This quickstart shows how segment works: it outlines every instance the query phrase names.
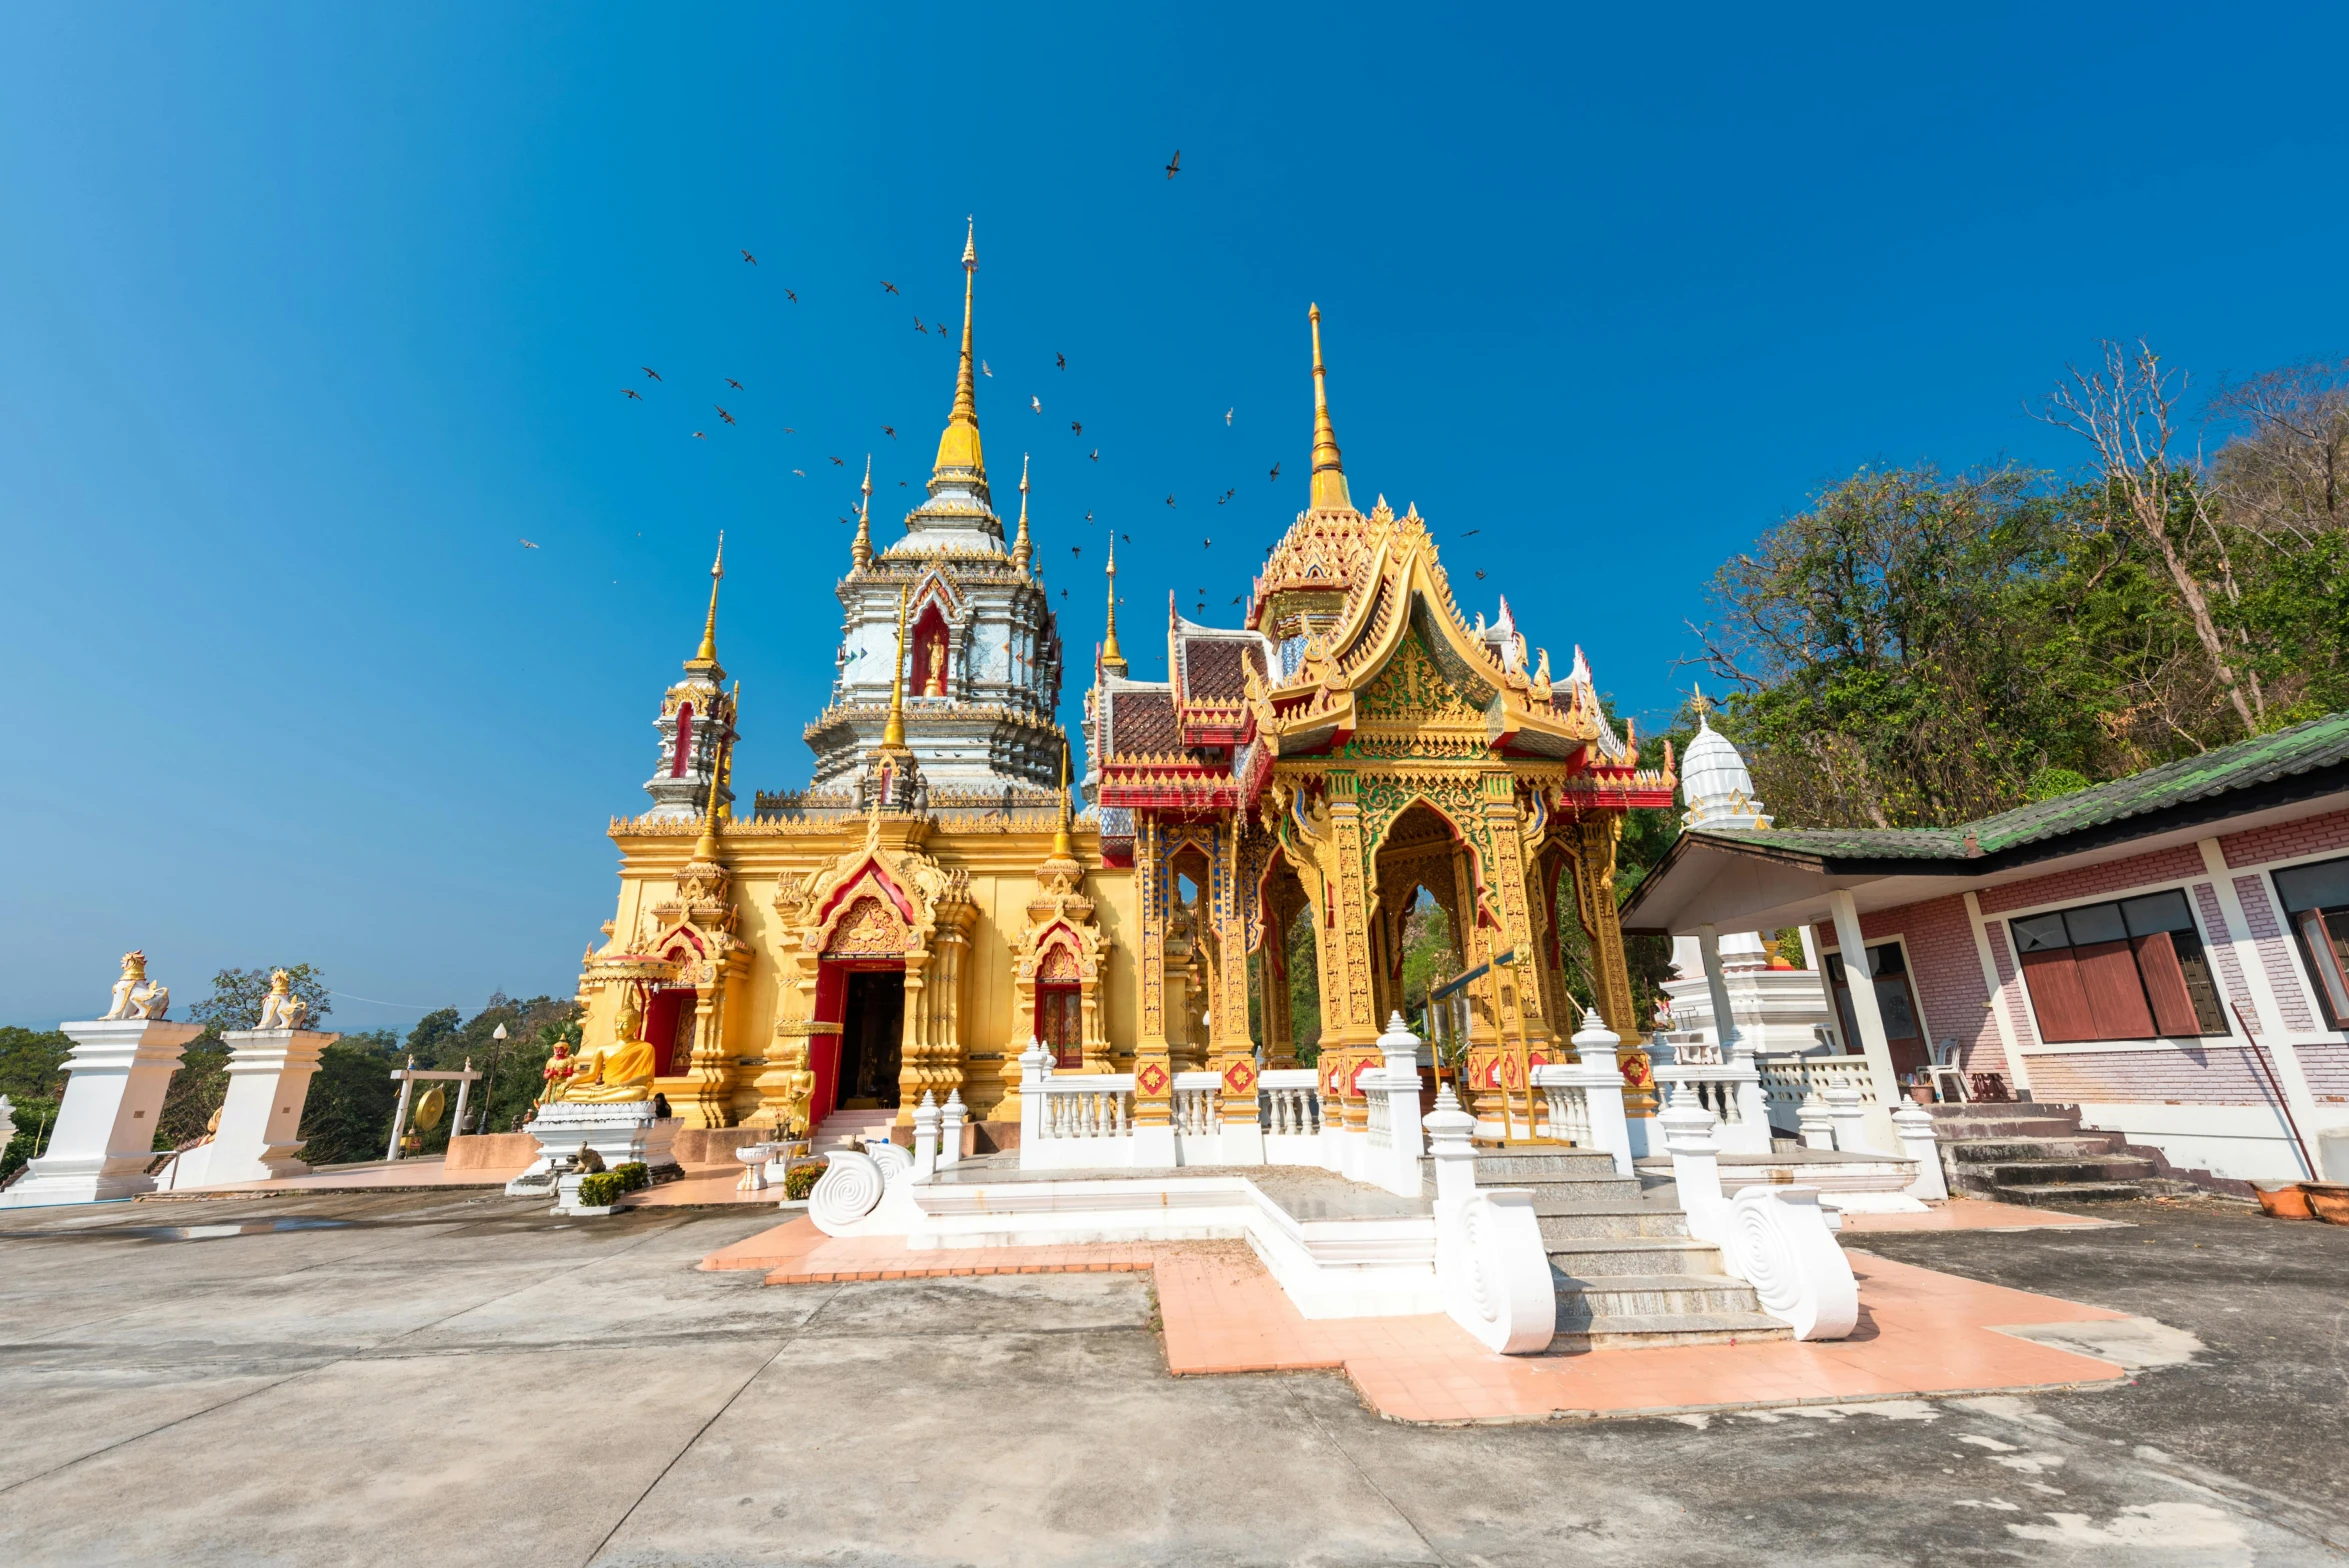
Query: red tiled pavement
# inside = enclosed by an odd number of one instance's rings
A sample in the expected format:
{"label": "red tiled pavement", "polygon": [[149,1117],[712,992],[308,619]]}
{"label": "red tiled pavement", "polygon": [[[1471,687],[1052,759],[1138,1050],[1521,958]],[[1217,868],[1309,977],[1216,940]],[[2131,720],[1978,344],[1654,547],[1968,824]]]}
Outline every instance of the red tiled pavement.
{"label": "red tiled pavement", "polygon": [[1600,1417],[2010,1391],[2125,1382],[2126,1372],[2114,1365],[1993,1331],[1992,1326],[2116,1319],[2122,1314],[1848,1252],[1860,1285],[1861,1322],[1850,1340],[1651,1348],[1523,1357],[1493,1355],[1443,1315],[1307,1321],[1247,1249],[1234,1243],[1173,1243],[911,1251],[895,1238],[831,1239],[804,1217],[709,1255],[704,1269],[759,1268],[776,1284],[1016,1273],[1154,1269],[1170,1371],[1183,1376],[1342,1367],[1372,1405],[1390,1418],[1423,1422],[1517,1421],[1561,1417]]}
{"label": "red tiled pavement", "polygon": [[2069,1227],[2093,1228],[2123,1226],[2126,1222],[1979,1199],[1953,1198],[1919,1213],[1893,1214],[1846,1214],[1843,1225],[1844,1234],[1888,1231],[2011,1230]]}

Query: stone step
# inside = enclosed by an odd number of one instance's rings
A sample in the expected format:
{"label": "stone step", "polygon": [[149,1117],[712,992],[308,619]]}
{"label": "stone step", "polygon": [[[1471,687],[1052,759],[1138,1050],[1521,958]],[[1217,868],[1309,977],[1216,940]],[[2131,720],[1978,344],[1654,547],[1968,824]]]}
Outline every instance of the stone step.
{"label": "stone step", "polygon": [[1937,1140],[1946,1143],[1985,1138],[2057,1138],[2080,1135],[2081,1130],[2077,1117],[2061,1118],[2042,1116],[1970,1116],[1966,1117],[1937,1117],[1933,1126]]}
{"label": "stone step", "polygon": [[1609,1177],[1604,1178],[1572,1179],[1538,1179],[1520,1183],[1480,1184],[1480,1189],[1502,1186],[1529,1191],[1538,1210],[1546,1205],[1629,1202],[1636,1201],[1644,1187],[1637,1177]]}
{"label": "stone step", "polygon": [[1721,1257],[1715,1244],[1687,1237],[1590,1237],[1548,1245],[1547,1250],[1554,1271],[1579,1281],[1630,1275],[1715,1275],[1721,1271]]}
{"label": "stone step", "polygon": [[2032,1205],[2052,1201],[2118,1201],[2144,1197],[2144,1189],[2135,1182],[2117,1181],[2021,1185],[2004,1185],[1989,1189],[1987,1193],[2003,1201]]}
{"label": "stone step", "polygon": [[1629,1316],[1658,1317],[1714,1316],[1758,1310],[1753,1288],[1744,1281],[1718,1275],[1614,1275],[1599,1281],[1581,1281],[1557,1276],[1560,1327],[1569,1329],[1598,1319]]}
{"label": "stone step", "polygon": [[1966,1163],[1998,1163],[2016,1160],[2096,1157],[2117,1154],[2118,1136],[2110,1134],[2082,1134],[2074,1136],[2025,1139],[2017,1138],[1987,1138],[1945,1141],[1940,1146],[1948,1160]]}
{"label": "stone step", "polygon": [[2115,1156],[2101,1159],[2030,1159],[1966,1165],[1960,1175],[1985,1181],[1996,1187],[2039,1186],[2072,1183],[2132,1182],[2156,1175],[2156,1169],[2152,1161],[2133,1157]]}
{"label": "stone step", "polygon": [[1586,1240],[1651,1238],[1684,1239],[1688,1236],[1685,1216],[1677,1209],[1635,1202],[1608,1206],[1592,1205],[1546,1213],[1537,1210],[1537,1221],[1546,1247],[1567,1246]]}
{"label": "stone step", "polygon": [[1594,1318],[1578,1326],[1567,1326],[1562,1309],[1560,1329],[1548,1348],[1553,1354],[1595,1349],[1745,1343],[1792,1339],[1792,1327],[1757,1310],[1706,1314],[1637,1315]]}
{"label": "stone step", "polygon": [[[1560,1148],[1535,1151],[1498,1150],[1477,1152],[1474,1163],[1477,1186],[1520,1186],[1532,1180],[1611,1175],[1615,1169],[1612,1156],[1603,1150]],[[1432,1177],[1433,1160],[1421,1161]]]}

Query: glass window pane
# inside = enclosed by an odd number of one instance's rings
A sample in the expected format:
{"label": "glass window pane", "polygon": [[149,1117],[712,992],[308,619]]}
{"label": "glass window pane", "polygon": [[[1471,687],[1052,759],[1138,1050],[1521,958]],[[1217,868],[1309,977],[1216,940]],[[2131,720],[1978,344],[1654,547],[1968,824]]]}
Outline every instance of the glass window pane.
{"label": "glass window pane", "polygon": [[2064,920],[2073,945],[2077,946],[2125,940],[2128,933],[2118,904],[2090,905],[2064,912]]}
{"label": "glass window pane", "polygon": [[2120,906],[2129,936],[2144,936],[2163,931],[2191,931],[2195,929],[2183,891],[2170,891],[2123,900]]}
{"label": "glass window pane", "polygon": [[2349,905],[2349,858],[2279,870],[2272,875],[2287,912],[2296,913],[2310,908]]}
{"label": "glass window pane", "polygon": [[2019,951],[2026,953],[2061,949],[2070,945],[2062,914],[2044,914],[2011,922]]}
{"label": "glass window pane", "polygon": [[1868,949],[1871,975],[1881,978],[1905,974],[1905,961],[1898,943],[1888,942]]}

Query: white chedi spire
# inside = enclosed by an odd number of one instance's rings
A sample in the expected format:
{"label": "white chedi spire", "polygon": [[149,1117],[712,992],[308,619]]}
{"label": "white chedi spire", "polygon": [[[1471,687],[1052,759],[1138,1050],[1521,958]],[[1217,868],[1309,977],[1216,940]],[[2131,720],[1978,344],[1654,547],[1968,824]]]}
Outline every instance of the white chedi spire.
{"label": "white chedi spire", "polygon": [[1695,700],[1700,728],[1680,758],[1685,827],[1768,829],[1772,820],[1754,795],[1753,779],[1734,744],[1709,727],[1710,705],[1698,691]]}

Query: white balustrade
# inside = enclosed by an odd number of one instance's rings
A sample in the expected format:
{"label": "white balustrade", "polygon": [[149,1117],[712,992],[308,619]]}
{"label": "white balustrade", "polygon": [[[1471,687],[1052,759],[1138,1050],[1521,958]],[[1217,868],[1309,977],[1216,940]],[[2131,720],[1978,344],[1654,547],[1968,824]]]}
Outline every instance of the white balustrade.
{"label": "white balustrade", "polygon": [[1581,1027],[1570,1039],[1580,1058],[1578,1062],[1537,1066],[1533,1071],[1533,1083],[1543,1100],[1550,1136],[1611,1154],[1620,1175],[1633,1174],[1631,1133],[1623,1106],[1623,1082],[1616,1055],[1620,1037],[1608,1030],[1595,1010],[1587,1010]]}
{"label": "white balustrade", "polygon": [[1319,1137],[1322,1127],[1322,1109],[1317,1074],[1313,1068],[1268,1070],[1258,1080],[1260,1120],[1268,1137]]}

